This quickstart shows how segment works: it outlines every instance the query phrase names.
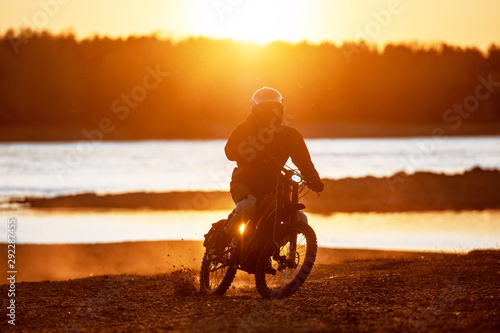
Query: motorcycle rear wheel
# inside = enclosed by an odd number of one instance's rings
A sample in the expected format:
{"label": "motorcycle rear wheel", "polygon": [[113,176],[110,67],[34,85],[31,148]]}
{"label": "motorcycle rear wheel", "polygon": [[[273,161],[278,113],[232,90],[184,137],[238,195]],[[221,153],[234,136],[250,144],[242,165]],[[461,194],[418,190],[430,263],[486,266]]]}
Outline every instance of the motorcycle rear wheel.
{"label": "motorcycle rear wheel", "polygon": [[[310,226],[304,223],[297,223],[282,233],[278,246],[271,241],[264,248],[257,262],[255,278],[256,283],[256,287],[261,296],[265,298],[278,299],[282,299],[291,295],[298,290],[308,276],[311,271],[315,261],[317,250],[317,241],[315,232]],[[277,257],[273,255],[276,251],[279,246],[279,254]]]}

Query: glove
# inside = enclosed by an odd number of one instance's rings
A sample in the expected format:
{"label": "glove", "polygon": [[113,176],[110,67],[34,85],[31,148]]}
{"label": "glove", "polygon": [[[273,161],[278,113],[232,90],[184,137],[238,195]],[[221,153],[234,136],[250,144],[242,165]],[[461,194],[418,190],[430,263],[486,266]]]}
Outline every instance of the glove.
{"label": "glove", "polygon": [[308,185],[311,190],[318,193],[323,191],[324,189],[324,185],[320,179],[318,178],[316,179],[315,179]]}

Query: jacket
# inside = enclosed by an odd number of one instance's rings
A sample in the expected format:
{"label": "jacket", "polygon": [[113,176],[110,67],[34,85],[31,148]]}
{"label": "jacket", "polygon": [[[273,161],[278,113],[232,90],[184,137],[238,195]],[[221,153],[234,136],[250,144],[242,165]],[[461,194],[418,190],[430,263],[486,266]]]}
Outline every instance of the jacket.
{"label": "jacket", "polygon": [[230,136],[225,147],[225,152],[228,159],[237,163],[237,167],[233,170],[231,184],[242,183],[250,187],[254,195],[258,198],[273,191],[276,186],[277,175],[290,158],[306,178],[321,183],[319,176],[311,160],[310,154],[302,136],[296,129],[282,125],[273,128],[259,127],[250,114],[248,119],[237,127]]}

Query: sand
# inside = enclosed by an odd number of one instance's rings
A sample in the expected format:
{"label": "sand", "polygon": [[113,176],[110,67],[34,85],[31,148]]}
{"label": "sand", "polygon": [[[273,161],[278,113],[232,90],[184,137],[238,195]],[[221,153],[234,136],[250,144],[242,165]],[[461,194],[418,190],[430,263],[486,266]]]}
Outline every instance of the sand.
{"label": "sand", "polygon": [[[193,267],[199,265],[199,258],[190,259],[199,255],[199,244],[191,242],[162,243],[132,243],[77,246],[69,245],[19,246],[19,277],[39,260],[39,273],[44,265],[48,275],[58,270],[79,269],[78,274],[83,274],[85,261],[93,269],[102,261],[102,274],[112,268],[121,270],[120,275],[111,274],[61,281],[24,282],[16,284],[16,327],[2,321],[2,331],[47,332],[128,331],[222,332],[424,332],[497,332],[500,325],[500,255],[498,251],[474,251],[466,255],[452,254],[406,254],[363,251],[359,253],[332,249],[320,251],[318,260],[309,277],[297,293],[285,300],[263,300],[255,290],[251,277],[245,273],[223,297],[199,295],[197,280],[198,270],[185,267],[177,271],[149,273],[157,268],[148,264],[161,263],[169,253],[166,266],[193,261]],[[0,293],[6,295],[9,285],[0,285]],[[134,270],[148,275],[130,274]],[[6,319],[5,306],[1,316]],[[72,258],[70,262],[65,264],[66,258]]]}
{"label": "sand", "polygon": [[[41,281],[45,280],[56,281],[102,275],[117,275],[121,274],[148,275],[167,273],[184,268],[196,270],[200,268],[204,248],[201,241],[146,241],[142,242],[132,242],[97,244],[16,244],[16,263],[18,268],[17,281]],[[424,252],[342,249],[334,249],[320,248],[317,257],[317,264],[332,264],[350,260],[399,258],[410,259],[419,258],[423,256],[435,256],[440,254]],[[7,244],[0,244],[0,253],[7,253]],[[2,271],[0,275],[0,281],[6,283],[6,272]]]}

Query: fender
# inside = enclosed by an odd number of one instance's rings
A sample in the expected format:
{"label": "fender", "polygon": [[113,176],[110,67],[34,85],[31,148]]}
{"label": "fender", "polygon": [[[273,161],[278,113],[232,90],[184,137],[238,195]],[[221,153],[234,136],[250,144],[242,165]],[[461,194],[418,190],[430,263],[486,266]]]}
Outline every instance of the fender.
{"label": "fender", "polygon": [[221,231],[223,232],[224,225],[225,225],[227,221],[226,219],[222,219],[217,222],[213,223],[211,228],[210,229],[207,234],[204,235],[204,241],[203,245],[205,248],[212,247],[215,243],[218,236],[220,235]]}
{"label": "fender", "polygon": [[300,203],[289,203],[291,204],[287,204],[285,208],[285,212],[286,214],[290,214],[296,211],[298,211],[306,208],[306,206],[304,204]]}

